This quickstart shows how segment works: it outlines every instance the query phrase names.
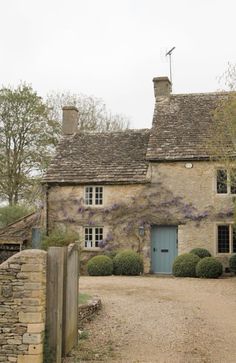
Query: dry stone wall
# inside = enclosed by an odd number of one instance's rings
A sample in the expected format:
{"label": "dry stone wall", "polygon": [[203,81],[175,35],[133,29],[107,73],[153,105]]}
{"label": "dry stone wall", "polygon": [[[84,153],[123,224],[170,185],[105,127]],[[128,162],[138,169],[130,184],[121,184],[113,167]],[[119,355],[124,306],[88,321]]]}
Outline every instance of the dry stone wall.
{"label": "dry stone wall", "polygon": [[88,321],[90,321],[93,317],[102,307],[102,303],[100,298],[96,297],[95,297],[86,304],[79,305],[78,316],[78,327],[81,328],[82,328],[84,324]]}
{"label": "dry stone wall", "polygon": [[33,363],[43,363],[43,345],[45,325],[46,293],[46,252],[39,250],[26,250],[16,254],[0,265],[0,362]]}

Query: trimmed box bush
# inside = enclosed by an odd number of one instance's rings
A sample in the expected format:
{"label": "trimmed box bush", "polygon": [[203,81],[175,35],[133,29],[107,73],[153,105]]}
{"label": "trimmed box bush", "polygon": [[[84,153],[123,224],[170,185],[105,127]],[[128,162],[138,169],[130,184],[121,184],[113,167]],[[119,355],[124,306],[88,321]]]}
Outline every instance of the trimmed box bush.
{"label": "trimmed box bush", "polygon": [[89,275],[92,276],[105,276],[112,275],[113,269],[113,263],[111,259],[107,256],[101,255],[97,255],[99,256],[95,256],[88,261],[87,266],[87,270]]}
{"label": "trimmed box bush", "polygon": [[195,248],[191,250],[190,253],[194,254],[201,258],[210,257],[211,257],[211,256],[210,252],[206,249],[202,248]]}
{"label": "trimmed box bush", "polygon": [[143,272],[143,260],[141,256],[137,253],[131,250],[124,250],[116,255],[113,260],[114,268],[114,274],[117,275],[138,275]]}
{"label": "trimmed box bush", "polygon": [[196,267],[196,273],[197,277],[204,278],[217,278],[221,276],[223,272],[223,267],[220,261],[213,257],[205,257],[199,261]]}
{"label": "trimmed box bush", "polygon": [[173,272],[174,276],[179,277],[196,277],[196,266],[200,259],[201,258],[196,255],[191,253],[186,253],[176,257],[173,264]]}
{"label": "trimmed box bush", "polygon": [[232,255],[229,259],[229,266],[231,271],[235,273],[236,273],[236,254]]}

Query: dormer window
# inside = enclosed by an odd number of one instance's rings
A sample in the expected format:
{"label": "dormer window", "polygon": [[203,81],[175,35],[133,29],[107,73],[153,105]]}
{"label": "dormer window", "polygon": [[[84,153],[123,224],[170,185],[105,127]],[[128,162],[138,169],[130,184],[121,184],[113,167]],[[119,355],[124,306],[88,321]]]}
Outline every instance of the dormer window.
{"label": "dormer window", "polygon": [[103,187],[101,186],[86,186],[85,189],[85,204],[88,205],[92,206],[94,205],[96,206],[103,205]]}

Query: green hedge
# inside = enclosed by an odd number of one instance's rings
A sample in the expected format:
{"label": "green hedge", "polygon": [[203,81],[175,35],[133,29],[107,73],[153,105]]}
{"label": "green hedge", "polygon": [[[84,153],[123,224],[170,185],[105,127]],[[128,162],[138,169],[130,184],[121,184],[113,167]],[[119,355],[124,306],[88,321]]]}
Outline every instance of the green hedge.
{"label": "green hedge", "polygon": [[194,254],[201,258],[210,257],[211,257],[211,256],[210,252],[206,249],[202,248],[195,248],[191,250],[190,253]]}
{"label": "green hedge", "polygon": [[236,273],[236,254],[232,255],[229,259],[229,266],[231,271],[235,273]]}
{"label": "green hedge", "polygon": [[221,276],[223,272],[223,267],[220,261],[213,257],[205,257],[199,261],[196,267],[196,273],[197,277],[206,278],[217,278]]}
{"label": "green hedge", "polygon": [[113,260],[114,268],[114,274],[117,275],[138,275],[142,273],[143,273],[143,260],[138,253],[135,252],[131,250],[124,250],[116,255]]}
{"label": "green hedge", "polygon": [[111,259],[107,256],[102,255],[98,255],[90,259],[87,264],[87,270],[89,275],[94,276],[105,276],[112,275],[113,269],[113,263]]}
{"label": "green hedge", "polygon": [[196,275],[196,266],[200,259],[201,258],[196,255],[191,253],[186,253],[176,257],[173,264],[173,272],[174,276],[179,277],[195,277]]}

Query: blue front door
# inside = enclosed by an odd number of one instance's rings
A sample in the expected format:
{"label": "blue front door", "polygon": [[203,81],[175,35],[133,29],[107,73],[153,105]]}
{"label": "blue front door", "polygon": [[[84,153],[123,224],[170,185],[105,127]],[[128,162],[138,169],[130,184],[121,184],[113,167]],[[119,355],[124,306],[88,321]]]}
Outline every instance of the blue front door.
{"label": "blue front door", "polygon": [[177,238],[177,226],[153,226],[151,236],[151,248],[152,272],[155,273],[172,274],[172,265],[174,260],[178,253]]}

